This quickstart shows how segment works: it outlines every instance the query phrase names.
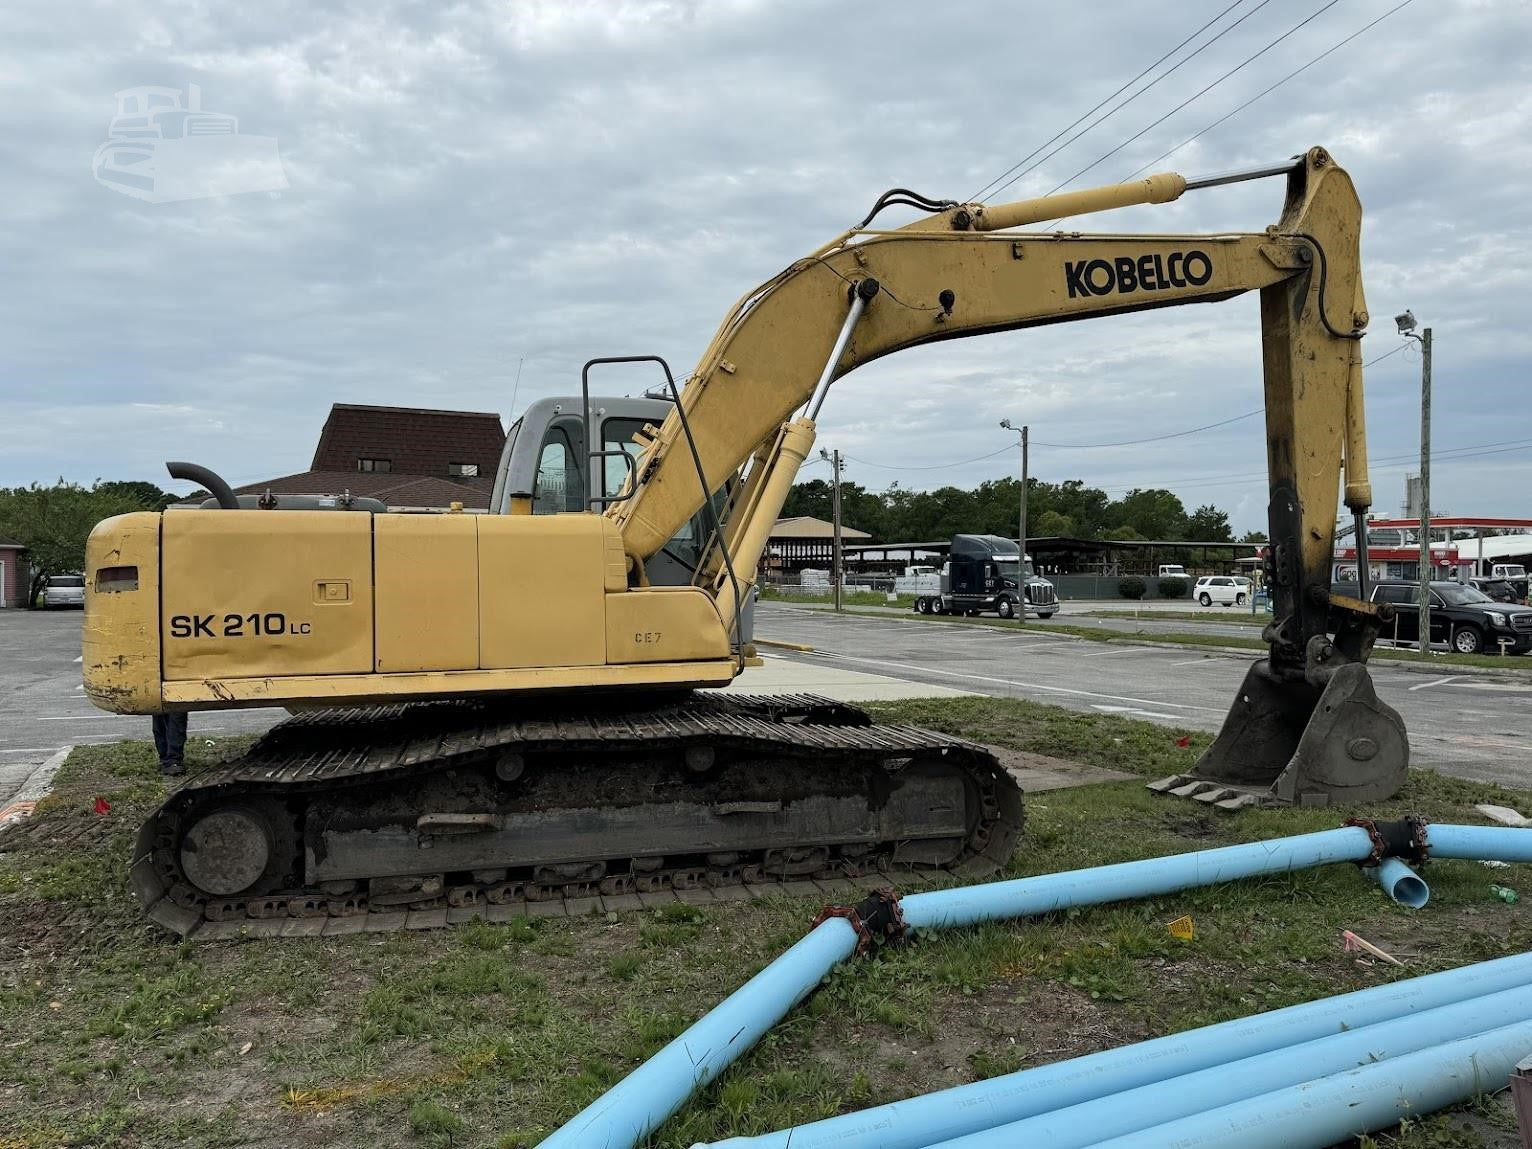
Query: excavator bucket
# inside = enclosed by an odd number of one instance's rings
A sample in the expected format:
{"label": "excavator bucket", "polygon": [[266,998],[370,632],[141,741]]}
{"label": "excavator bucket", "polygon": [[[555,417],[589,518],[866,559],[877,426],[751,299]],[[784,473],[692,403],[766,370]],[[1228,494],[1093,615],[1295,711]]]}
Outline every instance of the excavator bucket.
{"label": "excavator bucket", "polygon": [[1379,699],[1365,664],[1356,661],[1332,668],[1322,687],[1302,678],[1278,678],[1264,658],[1252,666],[1215,742],[1191,771],[1151,783],[1149,789],[1230,809],[1253,805],[1345,805],[1385,800],[1395,795],[1405,781],[1409,752],[1405,727],[1398,713]]}

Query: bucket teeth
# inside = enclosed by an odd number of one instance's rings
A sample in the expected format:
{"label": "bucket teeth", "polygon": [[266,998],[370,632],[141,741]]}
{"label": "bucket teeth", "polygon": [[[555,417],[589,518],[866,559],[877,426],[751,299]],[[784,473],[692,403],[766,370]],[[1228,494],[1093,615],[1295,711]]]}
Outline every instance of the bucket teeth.
{"label": "bucket teeth", "polygon": [[1183,798],[1189,798],[1205,804],[1232,811],[1263,804],[1261,798],[1253,792],[1225,786],[1189,775],[1179,774],[1148,784],[1147,788],[1152,791]]}

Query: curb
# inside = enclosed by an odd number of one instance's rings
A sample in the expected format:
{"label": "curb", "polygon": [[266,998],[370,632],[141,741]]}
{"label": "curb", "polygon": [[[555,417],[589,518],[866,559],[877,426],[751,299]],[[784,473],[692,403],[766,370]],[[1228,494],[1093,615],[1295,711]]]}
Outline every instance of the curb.
{"label": "curb", "polygon": [[[1368,667],[1385,667],[1413,673],[1451,677],[1466,676],[1499,677],[1532,682],[1532,669],[1479,667],[1473,666],[1434,665],[1406,660],[1374,657],[1367,662]],[[1100,640],[1086,640],[1114,644],[1144,646],[1180,651],[1202,651],[1219,654],[1242,655],[1255,661],[1264,655],[1255,649],[1216,646],[1193,643],[1172,643],[1132,637],[1123,637]]]}
{"label": "curb", "polygon": [[0,808],[0,829],[32,815],[38,802],[50,793],[53,779],[74,748],[71,744],[59,749],[33,771],[8,803]]}

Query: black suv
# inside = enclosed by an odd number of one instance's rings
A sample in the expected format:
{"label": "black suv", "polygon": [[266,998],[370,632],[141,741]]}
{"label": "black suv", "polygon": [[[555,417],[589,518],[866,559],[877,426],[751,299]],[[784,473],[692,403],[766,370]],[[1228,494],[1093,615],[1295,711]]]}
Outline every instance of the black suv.
{"label": "black suv", "polygon": [[[1520,654],[1532,649],[1532,608],[1498,603],[1473,587],[1451,581],[1433,581],[1430,585],[1430,642],[1447,644],[1457,653],[1498,652],[1502,638],[1508,652]],[[1386,579],[1376,584],[1371,593],[1372,602],[1393,604],[1395,614],[1394,620],[1383,624],[1378,637],[1409,643],[1417,642],[1419,635],[1418,583]]]}
{"label": "black suv", "polygon": [[1479,590],[1496,602],[1509,603],[1519,603],[1519,599],[1514,586],[1508,581],[1484,577],[1473,577],[1466,580],[1467,584]]}

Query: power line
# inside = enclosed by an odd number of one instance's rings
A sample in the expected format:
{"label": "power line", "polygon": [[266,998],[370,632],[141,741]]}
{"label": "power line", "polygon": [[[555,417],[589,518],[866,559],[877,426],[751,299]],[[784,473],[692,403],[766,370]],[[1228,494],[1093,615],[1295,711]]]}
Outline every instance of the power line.
{"label": "power line", "polygon": [[[1432,451],[1432,458],[1450,462],[1532,449],[1532,440],[1513,440]],[[1232,483],[1252,485],[1267,481],[1267,471],[1209,476],[1178,484],[1176,489],[1188,489]],[[1418,450],[1397,455],[1378,457],[1373,463],[1390,464],[1385,466],[1369,466],[1370,473],[1408,471],[1412,462],[1418,462]],[[1141,488],[1142,484],[1121,484],[1097,488],[1107,493],[1123,492]]]}
{"label": "power line", "polygon": [[1246,0],[1236,0],[1234,2],[1116,90],[968,198],[968,202],[973,202],[987,194],[997,194],[1009,187],[1060,150],[1085,134],[1158,83],[1268,3],[1271,0],[1266,0],[1169,70],[1056,149],[1005,183],[1006,179],[1039,153],[1141,79]]}
{"label": "power line", "polygon": [[1014,449],[1014,444],[971,459],[928,466],[888,465],[855,458],[843,452],[843,457],[860,465],[889,470],[908,471],[924,471],[949,469],[989,459]]}
{"label": "power line", "polygon": [[[1202,431],[1224,426],[1253,417],[1264,412],[1263,407],[1224,420],[1181,431],[1139,439],[1106,443],[1084,444],[1058,444],[1034,441],[1034,445],[1063,449],[1092,449],[1133,445],[1138,445],[1181,437]],[[1363,364],[1364,368],[1371,366],[1404,350],[1413,345],[1408,341],[1404,341],[1392,350]]]}
{"label": "power line", "polygon": [[[1263,407],[1210,424],[1142,439],[1089,444],[1059,444],[1034,441],[1032,445],[1063,449],[1093,449],[1135,445],[1172,439],[1231,424],[1263,413]],[[890,470],[924,471],[949,469],[992,458],[1011,450],[1009,446],[981,456],[965,460],[926,466],[890,465],[859,459],[842,453],[845,458],[861,465]],[[1363,368],[1369,367],[1391,357],[1413,345],[1408,341],[1402,341],[1397,347],[1364,363]]]}
{"label": "power line", "polygon": [[1046,193],[1050,195],[1055,193],[1141,137],[1151,130],[1225,81],[1337,4],[1340,0],[1329,0],[1325,4],[1288,30],[1268,43],[1256,52],[1151,123],[1081,169]]}
{"label": "power line", "polygon": [[1033,445],[1061,449],[1089,449],[1146,444],[1181,437],[1224,426],[1250,418],[1263,412],[1263,407],[1216,422],[1171,433],[1138,439],[1105,443],[1083,444],[1066,444],[1035,441]]}
{"label": "power line", "polygon": [[1288,82],[1410,4],[1414,0],[1402,0],[1402,2],[1293,71],[1215,121],[1126,176],[1122,182],[1131,180],[1188,145]]}

